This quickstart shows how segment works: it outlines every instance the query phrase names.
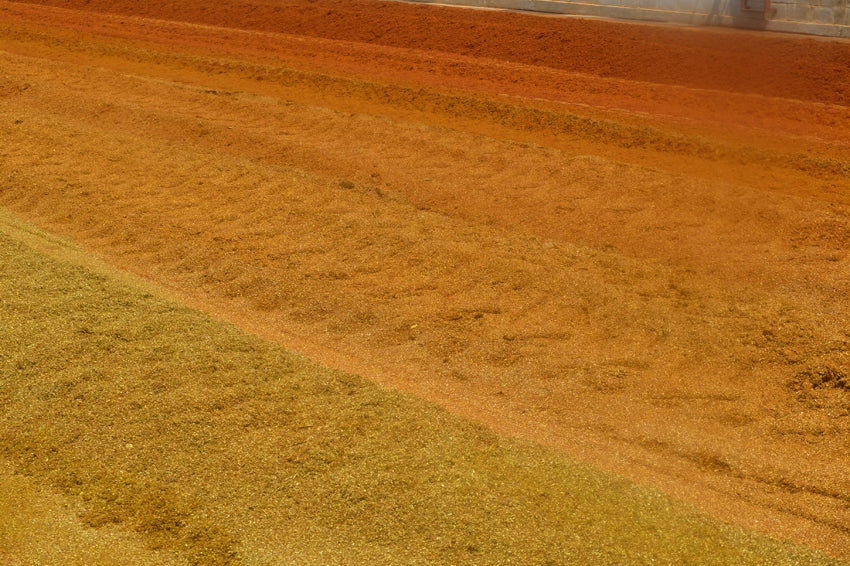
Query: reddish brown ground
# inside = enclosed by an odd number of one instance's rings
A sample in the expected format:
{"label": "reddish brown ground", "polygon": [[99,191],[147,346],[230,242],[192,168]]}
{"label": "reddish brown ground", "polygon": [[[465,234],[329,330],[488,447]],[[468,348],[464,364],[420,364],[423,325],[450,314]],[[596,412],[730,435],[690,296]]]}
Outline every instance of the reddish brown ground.
{"label": "reddish brown ground", "polygon": [[174,2],[56,0],[30,3],[0,2],[0,204],[55,232],[71,235],[114,263],[177,289],[187,300],[327,363],[435,400],[500,432],[551,445],[611,471],[660,487],[722,518],[850,558],[850,255],[850,42],[729,31],[685,29],[359,0]]}

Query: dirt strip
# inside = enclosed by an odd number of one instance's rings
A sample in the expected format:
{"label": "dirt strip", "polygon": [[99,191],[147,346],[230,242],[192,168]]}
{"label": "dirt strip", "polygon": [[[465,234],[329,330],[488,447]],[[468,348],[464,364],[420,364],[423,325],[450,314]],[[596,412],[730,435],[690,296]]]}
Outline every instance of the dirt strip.
{"label": "dirt strip", "polygon": [[736,91],[846,105],[850,98],[846,70],[850,65],[847,42],[719,30],[703,34],[686,29],[464,9],[392,2],[321,0],[306,2],[295,0],[233,0],[208,4],[159,0],[141,3],[130,0],[43,0],[30,3],[130,16],[136,16],[388,46],[419,49],[509,61],[603,76],[729,91]]}

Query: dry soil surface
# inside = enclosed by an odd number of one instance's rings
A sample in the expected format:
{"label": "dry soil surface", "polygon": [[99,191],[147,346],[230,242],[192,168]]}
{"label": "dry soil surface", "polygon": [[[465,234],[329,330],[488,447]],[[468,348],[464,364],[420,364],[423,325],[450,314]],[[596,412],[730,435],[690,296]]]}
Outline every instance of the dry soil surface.
{"label": "dry soil surface", "polygon": [[307,0],[135,1],[125,0],[0,1],[0,205],[55,233],[69,235],[113,264],[170,287],[187,301],[323,362],[430,399],[507,435],[530,439],[639,482],[655,485],[723,519],[850,559],[850,42],[712,29],[689,29],[374,1]]}

